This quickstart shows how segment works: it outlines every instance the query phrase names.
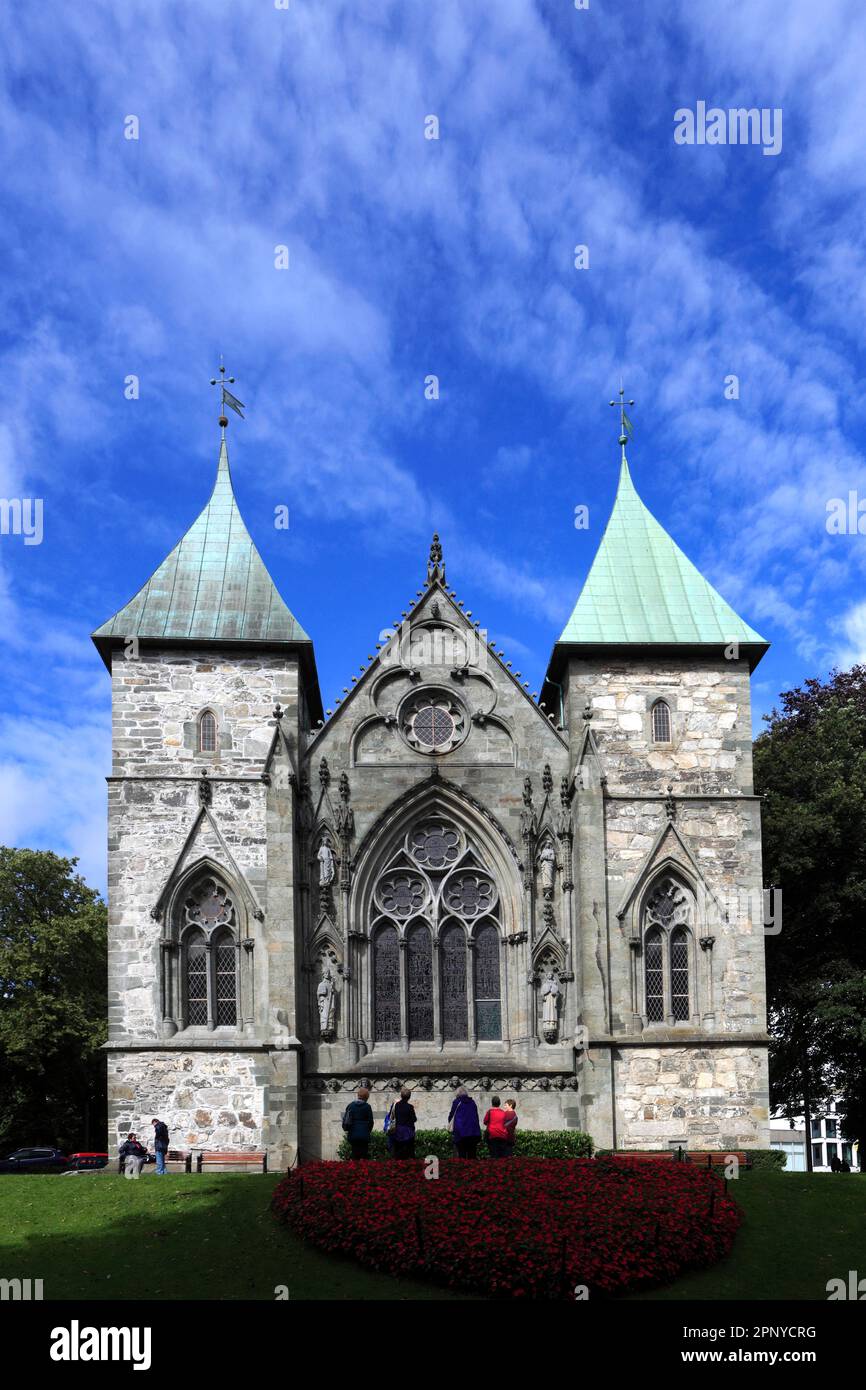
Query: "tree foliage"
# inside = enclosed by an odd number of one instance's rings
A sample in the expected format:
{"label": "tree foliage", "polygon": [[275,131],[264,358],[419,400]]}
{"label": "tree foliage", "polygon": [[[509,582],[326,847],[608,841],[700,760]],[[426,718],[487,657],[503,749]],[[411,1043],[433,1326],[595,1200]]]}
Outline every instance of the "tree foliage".
{"label": "tree foliage", "polygon": [[762,812],[765,880],[782,889],[782,931],[767,938],[768,1003],[774,1041],[771,1053],[772,1098],[789,1116],[804,1108],[804,1096],[820,1107],[835,1095],[841,1098],[845,1132],[861,1141],[861,1156],[866,1156],[866,900],[866,667],[858,666],[847,672],[833,671],[827,681],[811,680],[781,696],[781,711],[775,708],[755,746],[755,788],[764,798]]}
{"label": "tree foliage", "polygon": [[62,858],[51,852],[0,847],[0,1147],[4,1152],[20,1144],[46,1143],[74,1149],[97,1141],[101,1149],[105,1130],[105,1065],[100,1048],[106,1037],[107,992],[106,987],[107,921],[106,905],[75,871],[76,860]]}

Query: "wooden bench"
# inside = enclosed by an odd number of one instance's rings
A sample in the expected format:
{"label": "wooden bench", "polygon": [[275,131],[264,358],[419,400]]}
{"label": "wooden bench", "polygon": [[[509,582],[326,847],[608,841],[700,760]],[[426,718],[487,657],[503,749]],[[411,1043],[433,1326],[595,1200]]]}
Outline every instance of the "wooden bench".
{"label": "wooden bench", "polygon": [[263,1173],[267,1173],[267,1152],[248,1152],[228,1151],[224,1152],[204,1151],[198,1151],[195,1156],[195,1171],[200,1174],[206,1167],[217,1170],[221,1168],[230,1171],[243,1165],[247,1167],[252,1166]]}
{"label": "wooden bench", "polygon": [[636,1160],[642,1162],[654,1162],[661,1161],[670,1162],[676,1159],[677,1151],[660,1150],[656,1151],[640,1151],[618,1150],[599,1156],[604,1158]]}
{"label": "wooden bench", "polygon": [[696,1165],[711,1168],[726,1166],[732,1159],[736,1160],[740,1168],[751,1169],[751,1162],[745,1152],[732,1150],[726,1151],[695,1151],[683,1150],[682,1155],[683,1161]]}

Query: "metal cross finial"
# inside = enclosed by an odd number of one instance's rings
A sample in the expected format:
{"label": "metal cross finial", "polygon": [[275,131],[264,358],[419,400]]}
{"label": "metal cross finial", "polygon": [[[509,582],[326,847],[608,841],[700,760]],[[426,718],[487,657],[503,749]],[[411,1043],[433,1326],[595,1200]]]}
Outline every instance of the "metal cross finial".
{"label": "metal cross finial", "polygon": [[212,386],[219,385],[221,389],[221,412],[218,422],[224,435],[229,422],[225,412],[225,406],[229,406],[243,419],[243,413],[244,405],[226,388],[230,384],[234,384],[236,379],[232,376],[226,377],[222,354],[220,355],[219,377],[209,379]]}
{"label": "metal cross finial", "polygon": [[619,392],[619,401],[611,400],[609,403],[611,407],[618,405],[620,409],[621,427],[619,442],[623,451],[623,457],[625,457],[625,448],[629,440],[633,438],[633,427],[624,407],[635,405],[634,400],[624,400],[624,389],[621,384]]}

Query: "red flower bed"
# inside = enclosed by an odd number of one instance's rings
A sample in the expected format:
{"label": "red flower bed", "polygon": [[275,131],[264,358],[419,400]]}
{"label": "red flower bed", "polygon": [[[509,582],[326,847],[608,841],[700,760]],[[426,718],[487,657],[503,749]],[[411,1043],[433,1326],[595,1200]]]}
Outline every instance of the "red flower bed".
{"label": "red flower bed", "polygon": [[424,1162],[313,1162],[283,1180],[275,1190],[272,1210],[298,1234],[325,1251],[349,1255],[364,1265],[398,1276],[420,1276],[502,1298],[574,1298],[576,1286],[585,1284],[591,1294],[611,1295],[638,1286],[669,1281],[686,1269],[712,1264],[729,1253],[741,1214],[715,1173],[678,1163],[641,1164],[630,1161],[531,1159],[484,1162],[440,1160],[438,1179],[426,1179]]}

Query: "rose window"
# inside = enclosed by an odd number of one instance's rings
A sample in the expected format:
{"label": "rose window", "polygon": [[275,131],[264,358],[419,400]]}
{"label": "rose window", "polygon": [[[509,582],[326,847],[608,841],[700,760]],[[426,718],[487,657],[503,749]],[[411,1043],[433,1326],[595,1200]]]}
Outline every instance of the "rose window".
{"label": "rose window", "polygon": [[450,911],[468,918],[473,918],[489,911],[494,901],[495,891],[492,882],[484,876],[476,873],[460,873],[447,883],[444,894],[445,905]]}
{"label": "rose window", "polygon": [[461,743],[465,735],[467,725],[464,708],[447,691],[417,691],[402,705],[399,718],[400,727],[404,738],[415,751],[428,754],[440,754],[449,752]]}
{"label": "rose window", "polygon": [[380,882],[377,888],[377,896],[382,909],[390,915],[402,920],[422,911],[426,895],[426,888],[423,880],[416,875],[408,873],[395,873],[389,875]]}
{"label": "rose window", "polygon": [[454,731],[454,720],[448,711],[435,705],[421,706],[412,719],[412,730],[419,743],[433,747],[441,747],[450,742]]}
{"label": "rose window", "polygon": [[212,880],[206,880],[199,890],[186,903],[186,918],[189,923],[196,923],[208,929],[220,924],[233,924],[234,910],[232,902],[223,887]]}
{"label": "rose window", "polygon": [[456,861],[461,847],[461,839],[456,829],[441,823],[428,823],[413,830],[409,837],[408,848],[409,852],[418,864],[431,869],[442,869]]}

